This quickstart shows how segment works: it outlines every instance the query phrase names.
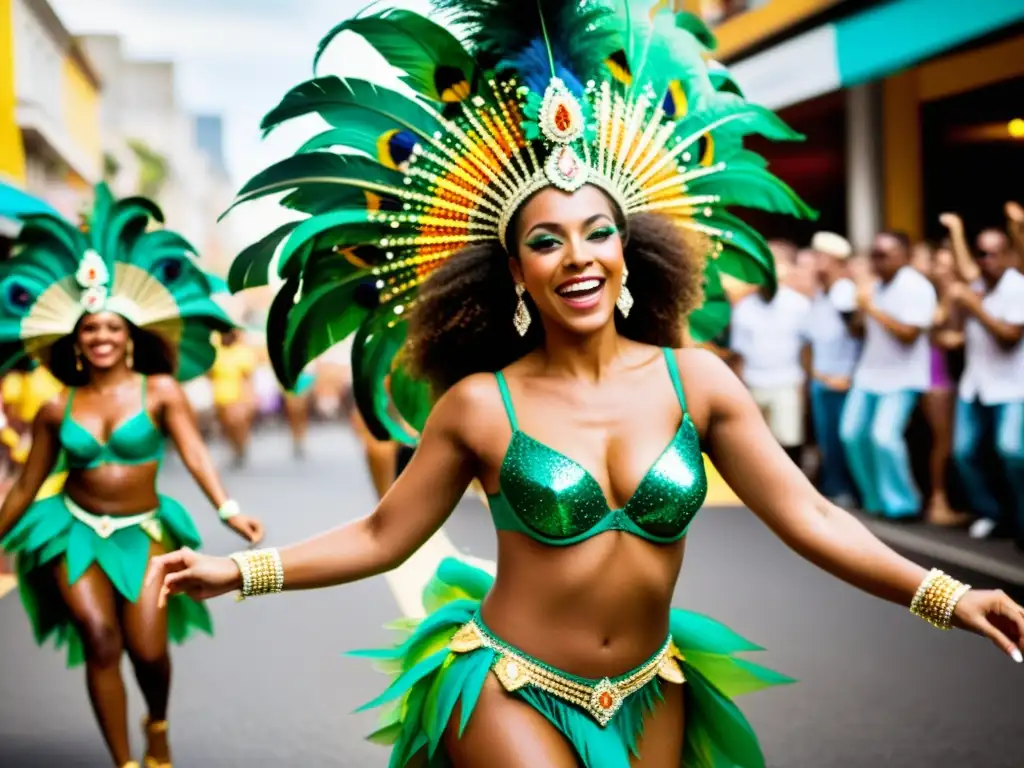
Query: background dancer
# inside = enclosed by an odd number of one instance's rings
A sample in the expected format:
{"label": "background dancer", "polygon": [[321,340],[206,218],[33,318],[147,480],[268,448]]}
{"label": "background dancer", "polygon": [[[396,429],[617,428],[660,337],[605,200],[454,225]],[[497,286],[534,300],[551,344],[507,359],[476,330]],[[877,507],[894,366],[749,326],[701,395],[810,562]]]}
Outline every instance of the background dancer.
{"label": "background dancer", "polygon": [[[188,512],[175,500],[157,493],[156,480],[167,436],[173,440],[184,462],[225,523],[252,544],[263,536],[261,523],[242,515],[223,489],[200,436],[185,395],[174,377],[203,373],[215,354],[208,340],[213,329],[227,330],[231,323],[210,298],[208,278],[194,265],[184,240],[168,230],[144,231],[151,218],[161,221],[158,209],[146,200],[114,201],[105,185],[98,186],[88,234],[53,216],[28,217],[22,235],[26,247],[2,268],[6,294],[17,300],[3,304],[1,328],[20,328],[24,336],[2,337],[3,369],[25,362],[29,354],[42,360],[69,389],[41,408],[32,426],[32,447],[24,469],[0,508],[0,543],[17,556],[20,593],[39,644],[51,639],[67,650],[69,667],[84,662],[90,700],[115,766],[138,765],[130,761],[126,697],[120,669],[123,652],[127,651],[147,705],[145,768],[170,767],[166,717],[171,670],[167,641],[182,642],[194,631],[213,632],[206,607],[182,595],[158,607],[155,588],[144,588],[143,579],[150,557],[181,546],[198,547],[201,540]],[[32,503],[62,451],[70,469],[62,493]]]}

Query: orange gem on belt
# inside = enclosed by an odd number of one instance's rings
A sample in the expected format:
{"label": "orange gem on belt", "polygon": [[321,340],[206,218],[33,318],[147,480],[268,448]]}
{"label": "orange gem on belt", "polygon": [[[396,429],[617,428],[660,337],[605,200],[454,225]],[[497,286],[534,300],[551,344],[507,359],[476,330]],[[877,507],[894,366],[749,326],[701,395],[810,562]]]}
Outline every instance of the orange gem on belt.
{"label": "orange gem on belt", "polygon": [[614,700],[610,692],[606,691],[599,696],[598,702],[603,709],[607,709],[611,708],[614,703]]}

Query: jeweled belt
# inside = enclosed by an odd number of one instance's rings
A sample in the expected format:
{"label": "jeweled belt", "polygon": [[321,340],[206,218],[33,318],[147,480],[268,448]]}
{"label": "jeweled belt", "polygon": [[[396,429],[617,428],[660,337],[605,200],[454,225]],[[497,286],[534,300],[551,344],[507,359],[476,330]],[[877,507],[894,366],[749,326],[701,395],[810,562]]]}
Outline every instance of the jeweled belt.
{"label": "jeweled belt", "polygon": [[106,539],[119,530],[137,525],[142,526],[148,535],[154,538],[154,533],[159,533],[159,522],[154,519],[158,513],[158,509],[136,514],[121,516],[97,515],[83,508],[72,500],[69,496],[65,495],[63,500],[70,514],[76,519],[90,528],[101,538]]}
{"label": "jeweled belt", "polygon": [[473,620],[459,628],[447,647],[454,653],[466,653],[485,646],[499,654],[492,671],[506,690],[512,693],[530,684],[586,711],[603,727],[612,719],[627,697],[641,689],[657,677],[676,684],[682,684],[685,680],[680,663],[684,658],[670,638],[650,660],[624,676],[613,680],[607,677],[595,682],[587,682],[558,672],[549,666],[538,663],[490,635]]}

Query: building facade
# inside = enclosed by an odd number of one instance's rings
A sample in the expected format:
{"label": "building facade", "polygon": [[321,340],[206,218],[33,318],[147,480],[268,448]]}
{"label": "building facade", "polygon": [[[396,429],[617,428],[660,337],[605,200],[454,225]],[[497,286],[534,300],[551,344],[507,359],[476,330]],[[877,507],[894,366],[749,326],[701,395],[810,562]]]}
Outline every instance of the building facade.
{"label": "building facade", "polygon": [[[999,169],[1024,166],[1024,143],[1012,128],[1024,114],[1024,3],[1019,0],[889,0],[870,2],[843,0],[677,0],[675,8],[697,13],[713,26],[719,44],[714,56],[728,65],[749,99],[777,110],[809,139],[802,145],[764,148],[776,171],[822,211],[822,225],[845,232],[861,247],[882,227],[904,230],[914,239],[942,236],[937,214],[948,209],[963,212],[971,229],[995,223],[1014,186]],[[799,226],[788,234],[805,236]]]}
{"label": "building facade", "polygon": [[89,60],[45,0],[0,0],[0,173],[44,199],[66,216],[75,218],[88,201],[90,187],[102,177],[102,155],[100,129],[101,82]]}

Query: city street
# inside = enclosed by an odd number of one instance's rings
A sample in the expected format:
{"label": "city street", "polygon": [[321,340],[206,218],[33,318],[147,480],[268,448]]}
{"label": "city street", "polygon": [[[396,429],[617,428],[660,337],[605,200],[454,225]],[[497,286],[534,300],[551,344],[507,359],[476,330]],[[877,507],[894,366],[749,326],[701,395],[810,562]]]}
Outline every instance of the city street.
{"label": "city street", "polygon": [[[770,650],[755,659],[799,679],[798,684],[752,695],[739,701],[761,737],[770,767],[779,768],[928,768],[943,766],[1019,768],[1024,762],[1020,720],[1024,705],[1024,670],[980,638],[934,630],[899,606],[887,605],[848,588],[793,555],[748,511],[732,508],[708,508],[693,525],[675,604],[712,615]],[[451,549],[484,560],[494,556],[494,536],[486,510],[468,496],[439,537],[398,573],[326,592],[297,593],[238,603],[226,598],[211,603],[218,633],[176,650],[170,723],[176,766],[183,768],[266,766],[378,768],[387,764],[387,750],[362,740],[375,724],[375,713],[350,714],[377,693],[387,680],[363,660],[343,657],[344,650],[383,644],[391,637],[383,625],[403,612],[417,612],[416,590],[438,557]],[[7,768],[107,767],[108,763],[89,706],[81,671],[66,671],[62,654],[36,648],[14,592],[0,599],[0,766]],[[360,451],[348,430],[333,426],[314,429],[305,461],[294,461],[284,432],[273,429],[257,434],[247,469],[225,473],[226,484],[247,511],[266,521],[270,546],[284,544],[361,515],[372,509],[373,495]],[[167,459],[161,489],[194,509],[209,552],[226,553],[237,546],[174,457]],[[141,700],[131,684],[132,726],[143,714]],[[993,583],[963,569],[938,563],[978,585]],[[141,754],[141,734],[136,727],[133,736]]]}

